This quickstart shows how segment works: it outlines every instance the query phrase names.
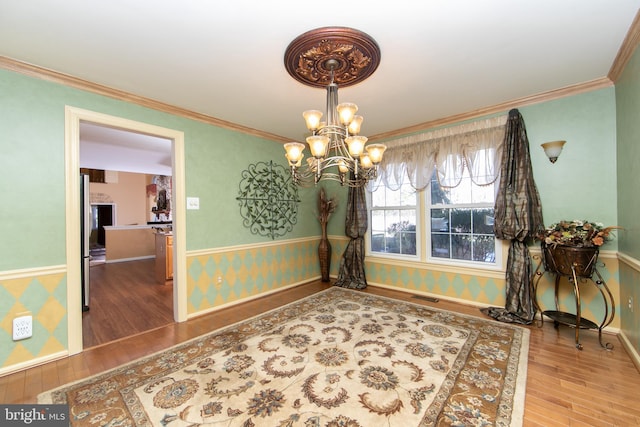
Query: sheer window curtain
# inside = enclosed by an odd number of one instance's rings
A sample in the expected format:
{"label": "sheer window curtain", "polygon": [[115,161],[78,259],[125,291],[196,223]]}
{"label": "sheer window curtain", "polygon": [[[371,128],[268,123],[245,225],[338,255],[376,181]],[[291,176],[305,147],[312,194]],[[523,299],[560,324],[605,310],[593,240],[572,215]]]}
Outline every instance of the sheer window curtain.
{"label": "sheer window curtain", "polygon": [[483,120],[410,136],[385,142],[387,149],[379,169],[378,178],[368,184],[368,191],[374,191],[382,182],[388,188],[396,191],[406,177],[416,190],[424,190],[430,183],[435,170],[440,184],[444,187],[455,187],[460,184],[465,168],[468,169],[471,179],[476,185],[487,185],[496,181],[499,176],[507,114]]}

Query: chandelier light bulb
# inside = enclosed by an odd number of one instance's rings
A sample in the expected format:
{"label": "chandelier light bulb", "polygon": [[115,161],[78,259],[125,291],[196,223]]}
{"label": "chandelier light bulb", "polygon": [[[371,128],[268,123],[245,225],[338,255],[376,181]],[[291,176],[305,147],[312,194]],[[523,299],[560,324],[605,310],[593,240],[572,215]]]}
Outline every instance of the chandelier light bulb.
{"label": "chandelier light bulb", "polygon": [[317,130],[322,126],[320,121],[323,114],[321,111],[315,110],[309,110],[303,112],[303,116],[305,120],[308,129],[313,132]]}
{"label": "chandelier light bulb", "polygon": [[360,157],[360,163],[362,168],[366,170],[371,168],[374,166],[370,157],[368,154],[365,154]]}
{"label": "chandelier light bulb", "polygon": [[353,121],[355,114],[358,109],[357,105],[353,103],[342,103],[337,105],[336,109],[338,113],[341,125],[347,126]]}
{"label": "chandelier light bulb", "polygon": [[290,166],[297,168],[301,166],[303,157],[304,157],[304,155],[303,153],[297,161],[297,162],[292,161],[288,154],[284,154],[287,159]]}
{"label": "chandelier light bulb", "polygon": [[286,151],[285,156],[287,158],[289,165],[294,168],[298,168],[301,166],[304,155],[303,151],[304,147],[304,144],[296,142],[292,142],[283,145]]}
{"label": "chandelier light bulb", "polygon": [[348,147],[349,153],[353,158],[357,158],[361,156],[364,150],[364,146],[368,138],[364,136],[351,136],[344,139]]}
{"label": "chandelier light bulb", "polygon": [[297,142],[292,142],[284,144],[284,148],[286,152],[286,156],[289,161],[290,165],[293,166],[297,163],[299,163],[304,156],[303,152],[304,144]]}
{"label": "chandelier light bulb", "polygon": [[310,150],[313,156],[317,159],[321,159],[325,157],[327,149],[329,143],[329,139],[327,136],[319,135],[313,135],[315,136],[310,136],[306,138],[307,143],[309,144]]}
{"label": "chandelier light bulb", "polygon": [[363,120],[363,116],[357,115],[355,115],[353,119],[349,124],[348,126],[348,130],[350,135],[358,135],[360,132],[361,127]]}
{"label": "chandelier light bulb", "polygon": [[387,147],[382,144],[371,144],[366,147],[366,149],[369,157],[372,163],[375,165],[379,164],[382,160],[383,154]]}

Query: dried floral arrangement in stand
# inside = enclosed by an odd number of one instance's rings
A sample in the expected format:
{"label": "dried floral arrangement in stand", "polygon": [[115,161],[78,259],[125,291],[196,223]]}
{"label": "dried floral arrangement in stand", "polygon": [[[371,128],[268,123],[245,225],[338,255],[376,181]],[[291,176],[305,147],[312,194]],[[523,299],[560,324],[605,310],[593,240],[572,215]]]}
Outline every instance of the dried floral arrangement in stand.
{"label": "dried floral arrangement in stand", "polygon": [[622,227],[614,226],[605,227],[602,223],[583,220],[578,220],[568,221],[564,220],[553,224],[546,228],[543,234],[538,237],[548,245],[559,245],[577,247],[598,247],[610,240],[612,231]]}

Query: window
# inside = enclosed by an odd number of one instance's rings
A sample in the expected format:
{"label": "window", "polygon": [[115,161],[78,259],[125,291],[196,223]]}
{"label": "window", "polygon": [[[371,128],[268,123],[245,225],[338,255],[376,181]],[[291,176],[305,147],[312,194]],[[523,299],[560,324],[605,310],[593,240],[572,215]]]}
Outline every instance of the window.
{"label": "window", "polygon": [[409,183],[403,183],[398,190],[393,191],[382,185],[371,195],[370,248],[371,252],[415,256],[417,252],[416,235],[417,203],[417,193]]}
{"label": "window", "polygon": [[493,230],[495,196],[508,115],[501,115],[449,127],[445,127],[388,141],[384,160],[379,167],[376,191],[371,193],[369,243],[366,253],[381,256],[391,256],[431,263],[450,264],[496,270],[502,268],[503,245],[497,245]]}
{"label": "window", "polygon": [[478,262],[495,264],[496,258],[496,244],[493,230],[494,214],[494,184],[480,186],[472,183],[467,172],[458,186],[451,188],[442,188],[434,176],[428,189],[429,196],[426,203],[427,207],[427,220],[430,230],[428,237],[430,251],[429,258]]}
{"label": "window", "polygon": [[[473,183],[466,171],[459,185],[452,188],[441,188],[434,172],[430,185],[423,191],[418,192],[407,182],[403,182],[399,189],[394,191],[382,184],[371,194],[370,213],[371,217],[369,253],[381,256],[394,255],[439,263],[455,262],[478,266],[496,266],[496,242],[493,230],[495,193],[495,184],[481,186]],[[420,241],[426,243],[427,250],[422,258],[420,252]],[[420,234],[420,229],[425,230],[424,240]]]}

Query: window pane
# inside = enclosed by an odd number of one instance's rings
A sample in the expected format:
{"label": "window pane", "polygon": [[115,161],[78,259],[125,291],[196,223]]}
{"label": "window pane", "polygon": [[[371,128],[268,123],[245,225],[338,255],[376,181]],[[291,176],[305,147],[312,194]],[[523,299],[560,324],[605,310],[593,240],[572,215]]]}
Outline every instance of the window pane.
{"label": "window pane", "polygon": [[386,202],[385,206],[390,207],[396,207],[401,206],[401,191],[392,191],[386,190]]}
{"label": "window pane", "polygon": [[493,235],[489,236],[475,236],[473,243],[473,261],[490,262],[495,262],[495,239]]}
{"label": "window pane", "polygon": [[451,227],[454,232],[459,233],[471,233],[471,209],[451,209]]}
{"label": "window pane", "polygon": [[408,184],[403,184],[400,190],[401,194],[401,206],[417,206],[417,193],[415,189]]}
{"label": "window pane", "polygon": [[473,184],[466,170],[459,186],[452,188],[441,188],[438,184],[435,173],[431,181],[429,219],[431,242],[431,256],[437,258],[491,263],[495,263],[495,238],[493,230],[494,214],[494,185],[480,186]]}
{"label": "window pane", "polygon": [[432,256],[440,258],[450,258],[450,243],[448,234],[435,234],[435,233],[431,235],[432,251]]}
{"label": "window pane", "polygon": [[400,210],[395,209],[397,210],[386,210],[385,213],[385,229],[387,233],[387,234],[391,233],[395,226],[397,228],[397,224],[400,223]]}
{"label": "window pane", "polygon": [[399,240],[400,254],[416,255],[416,212],[413,210],[401,210],[401,221],[396,227],[397,233],[396,235]]}
{"label": "window pane", "polygon": [[431,232],[449,232],[449,216],[448,209],[431,209]]}
{"label": "window pane", "polygon": [[380,233],[384,233],[385,228],[384,217],[384,211],[380,210],[372,210],[371,215],[371,228],[372,232]]}
{"label": "window pane", "polygon": [[385,205],[385,188],[381,185],[377,190],[372,193],[372,198],[371,196],[372,203],[372,207],[384,207]]}
{"label": "window pane", "polygon": [[392,191],[380,186],[372,195],[372,205],[379,204],[371,209],[371,251],[375,252],[417,255],[417,243],[416,226],[417,214],[415,208],[417,201],[417,192],[409,185],[403,185],[398,191]]}
{"label": "window pane", "polygon": [[400,246],[402,254],[411,255],[416,255],[417,251],[416,250],[416,238],[415,225],[412,231],[404,231],[400,233]]}
{"label": "window pane", "polygon": [[400,253],[400,244],[398,234],[402,227],[401,225],[400,212],[399,210],[386,210],[385,213],[385,220],[386,252],[395,253]]}
{"label": "window pane", "polygon": [[431,190],[431,205],[445,204],[449,204],[451,199],[450,189],[445,189],[441,187],[435,178],[431,180],[430,190]]}
{"label": "window pane", "polygon": [[469,235],[463,234],[454,234],[451,236],[452,258],[460,260],[472,260],[471,238]]}
{"label": "window pane", "polygon": [[494,220],[494,210],[489,208],[484,209],[473,209],[473,230],[474,234],[493,234],[494,232],[493,228]]}
{"label": "window pane", "polygon": [[376,233],[372,231],[371,238],[371,251],[376,252],[385,252],[385,238],[383,233]]}

